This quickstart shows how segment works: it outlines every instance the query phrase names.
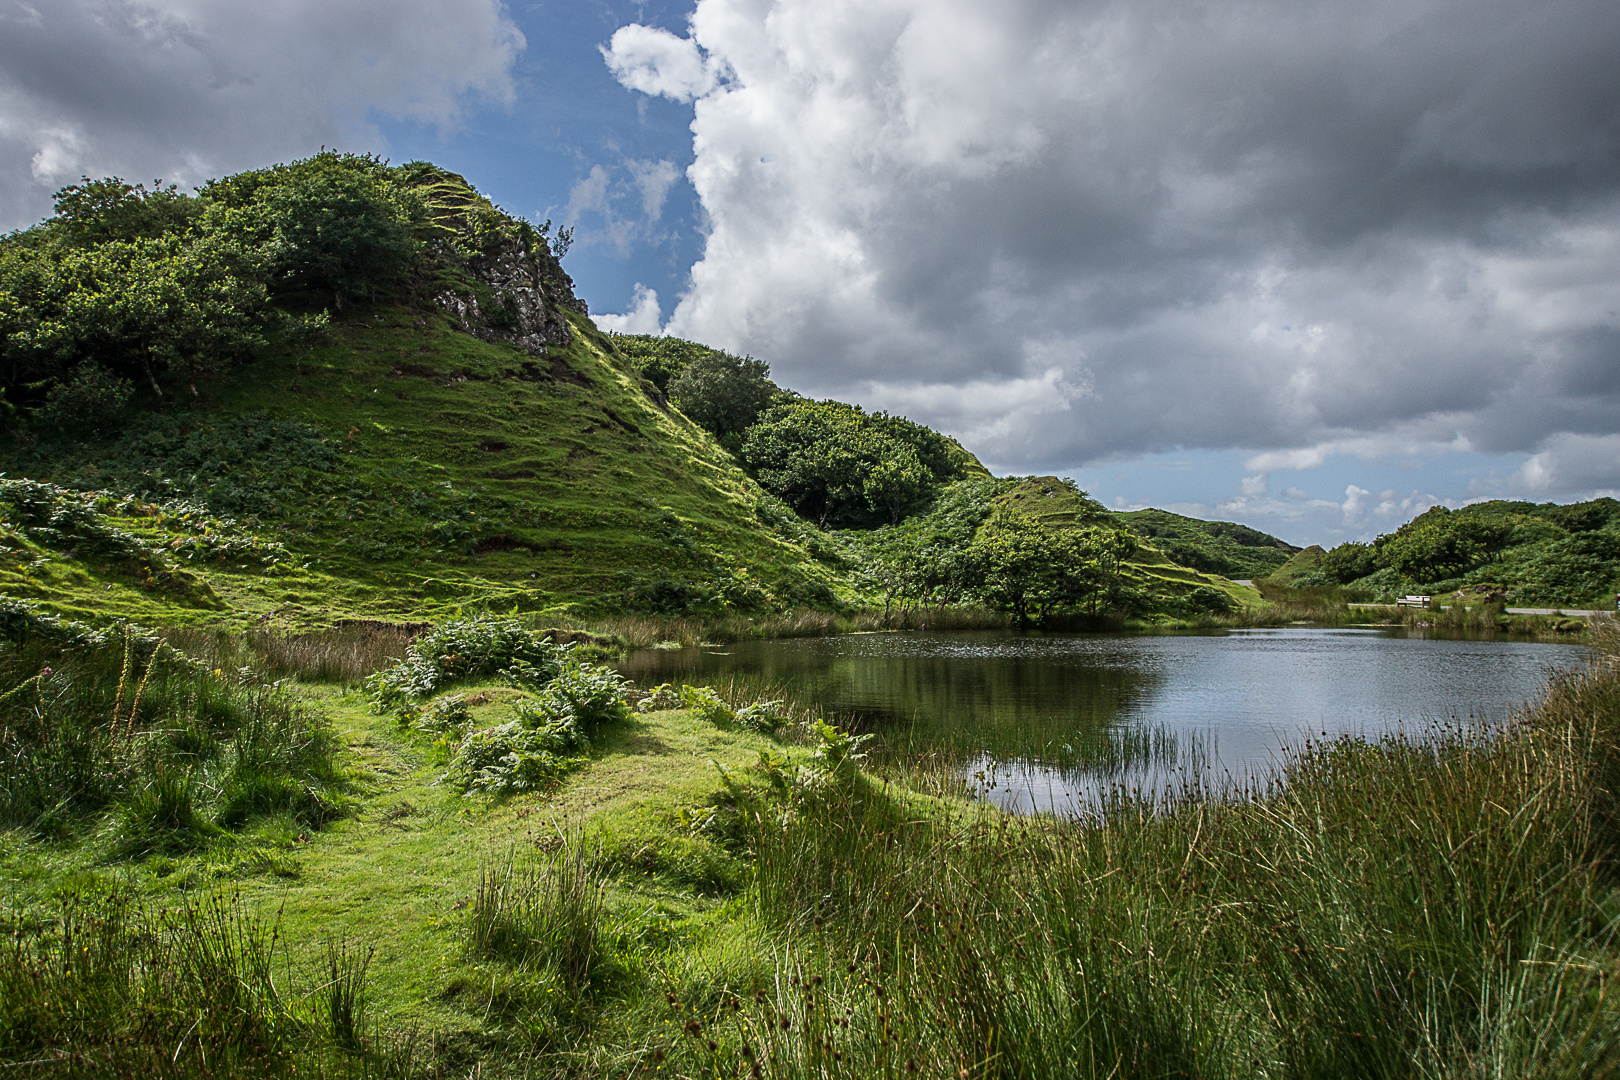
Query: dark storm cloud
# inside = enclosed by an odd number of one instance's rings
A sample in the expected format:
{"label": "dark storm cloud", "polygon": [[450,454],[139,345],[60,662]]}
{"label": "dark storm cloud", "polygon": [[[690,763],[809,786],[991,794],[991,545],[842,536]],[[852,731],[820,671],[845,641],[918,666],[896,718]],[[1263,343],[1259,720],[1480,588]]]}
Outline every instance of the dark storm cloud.
{"label": "dark storm cloud", "polygon": [[627,86],[695,101],[693,180],[710,219],[709,244],[669,328],[770,357],[791,385],[897,407],[954,429],[1002,465],[1026,467],[1183,446],[1291,452],[1301,461],[1329,446],[1369,454],[1424,446],[1536,451],[1563,431],[1602,435],[1617,430],[1614,342],[1620,319],[1620,4],[1580,2],[986,4],[921,1],[699,0],[689,40],[638,27],[614,37],[606,56]]}
{"label": "dark storm cloud", "polygon": [[162,177],[189,185],[225,171],[309,153],[324,144],[368,143],[365,120],[370,109],[442,123],[452,122],[465,95],[509,97],[509,68],[523,40],[495,0],[285,0],[261,5],[204,0],[0,0],[0,228],[24,226],[49,212],[51,191],[82,176],[116,173],[136,181]]}

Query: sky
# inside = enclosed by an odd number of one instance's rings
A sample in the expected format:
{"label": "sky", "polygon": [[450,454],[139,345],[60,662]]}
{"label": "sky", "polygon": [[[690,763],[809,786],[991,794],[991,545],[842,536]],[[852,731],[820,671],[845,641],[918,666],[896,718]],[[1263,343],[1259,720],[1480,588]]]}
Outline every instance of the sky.
{"label": "sky", "polygon": [[1502,497],[1563,501],[1620,493],[1620,6],[1609,0],[1312,0],[1199,3],[1188,0],[684,0],[678,2],[439,0],[0,0],[0,230],[25,226],[50,213],[51,192],[85,174],[196,184],[209,177],[335,147],[432,160],[460,172],[512,213],[576,229],[566,266],[601,326],[687,337],[768,361],[779,384],[906,415],[956,436],[997,472],[1067,474],[1111,507],[1151,506],[1246,523],[1301,545],[1372,537],[1431,507]]}

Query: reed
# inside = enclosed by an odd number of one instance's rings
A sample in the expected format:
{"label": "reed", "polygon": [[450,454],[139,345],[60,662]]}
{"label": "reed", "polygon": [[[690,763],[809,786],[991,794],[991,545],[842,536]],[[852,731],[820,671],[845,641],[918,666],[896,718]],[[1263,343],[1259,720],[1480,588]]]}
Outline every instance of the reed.
{"label": "reed", "polygon": [[1004,615],[986,609],[963,607],[919,608],[862,609],[844,614],[810,609],[780,614],[717,617],[626,615],[579,618],[547,618],[547,627],[591,633],[612,639],[625,648],[647,648],[671,644],[690,647],[703,643],[721,643],[745,640],[832,636],[847,633],[916,630],[939,632],[984,629],[1006,629],[1010,624]]}
{"label": "reed", "polygon": [[300,633],[261,629],[240,633],[208,628],[174,628],[164,631],[164,639],[180,651],[195,658],[209,668],[227,671],[250,667],[272,679],[292,677],[302,681],[355,685],[402,658],[422,627],[379,623],[359,623],[328,630]]}
{"label": "reed", "polygon": [[284,688],[237,670],[209,669],[167,645],[129,630],[122,635],[66,645],[37,633],[0,645],[0,824],[19,826],[41,836],[65,837],[93,825],[100,815],[113,810],[112,840],[116,850],[133,857],[190,851],[209,844],[220,825],[234,827],[259,814],[290,814],[306,825],[318,825],[338,811],[342,801],[334,738],[324,722]]}
{"label": "reed", "polygon": [[566,839],[561,851],[535,859],[521,859],[511,851],[486,863],[481,871],[467,934],[468,947],[476,956],[503,961],[518,970],[554,973],[572,997],[585,993],[601,978],[606,957],[604,889],[607,883],[578,835]]}
{"label": "reed", "polygon": [[364,995],[365,965],[344,949],[334,952],[332,979],[301,994],[289,992],[295,980],[283,954],[279,918],[266,920],[244,913],[237,897],[220,894],[191,898],[175,907],[146,909],[125,892],[67,892],[44,918],[13,915],[0,936],[0,1060],[8,1076],[108,1078],[147,1077],[185,1078],[250,1076],[387,1077],[404,1075],[406,1062],[391,1047],[360,1053],[356,1027]]}
{"label": "reed", "polygon": [[1375,742],[1344,739],[1301,747],[1267,778],[1218,798],[1192,784],[1169,805],[1116,792],[1092,823],[984,815],[967,819],[915,814],[902,790],[868,778],[821,789],[784,824],[759,829],[751,905],[780,959],[771,983],[718,987],[702,1001],[680,1002],[682,1015],[702,1017],[673,1048],[684,1069],[768,1076],[1604,1076],[1620,1071],[1620,1006],[1605,979],[1618,960],[1609,857],[1620,840],[1620,675],[1613,627],[1600,631],[1605,655],[1584,672],[1554,678],[1544,701],[1503,732],[1457,722]]}

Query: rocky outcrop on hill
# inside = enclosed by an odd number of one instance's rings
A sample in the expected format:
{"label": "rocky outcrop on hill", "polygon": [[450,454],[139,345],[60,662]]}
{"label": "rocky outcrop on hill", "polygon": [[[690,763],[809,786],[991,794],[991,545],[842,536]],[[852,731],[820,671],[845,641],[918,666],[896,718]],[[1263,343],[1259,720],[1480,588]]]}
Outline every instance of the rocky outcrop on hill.
{"label": "rocky outcrop on hill", "polygon": [[430,224],[437,232],[433,302],[459,320],[462,330],[486,341],[507,341],[530,353],[542,356],[550,346],[567,346],[573,336],[563,309],[589,314],[585,302],[574,295],[572,280],[559,263],[560,248],[553,252],[549,221],[538,228],[503,212],[458,175],[421,161],[404,167],[410,186],[421,196]]}
{"label": "rocky outcrop on hill", "polygon": [[466,260],[464,265],[474,281],[471,290],[448,289],[434,298],[437,304],[460,320],[463,330],[484,340],[510,342],[532,354],[543,355],[549,346],[566,346],[573,335],[562,309],[569,308],[587,314],[586,304],[573,295],[572,281],[552,255],[538,246],[526,251],[523,240],[514,237]]}

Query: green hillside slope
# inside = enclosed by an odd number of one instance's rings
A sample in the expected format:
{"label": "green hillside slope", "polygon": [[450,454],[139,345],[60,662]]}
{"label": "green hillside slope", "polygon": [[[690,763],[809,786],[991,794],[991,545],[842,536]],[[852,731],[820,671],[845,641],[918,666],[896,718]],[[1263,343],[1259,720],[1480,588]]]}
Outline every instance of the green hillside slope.
{"label": "green hillside slope", "polygon": [[[1032,521],[1041,529],[1109,537],[1119,532],[1112,515],[1068,480],[1047,476],[998,478],[974,477],[953,483],[929,510],[896,526],[869,531],[849,530],[836,534],[849,550],[854,579],[869,597],[884,603],[943,604],[983,595],[984,553],[976,550],[1003,514]],[[1126,614],[1150,620],[1195,618],[1265,604],[1255,589],[1177,563],[1152,544],[1139,539],[1118,564],[1118,582],[1104,586],[1110,607],[1092,612],[1089,599],[1062,607],[1055,614]],[[1030,546],[1020,539],[1013,546]]]}
{"label": "green hillside slope", "polygon": [[[417,621],[470,612],[727,614],[882,601],[888,570],[923,558],[931,533],[943,527],[956,562],[997,508],[1017,510],[1053,528],[1131,529],[1143,542],[1106,592],[1120,610],[1175,617],[1258,600],[1224,579],[1278,559],[1286,546],[1256,531],[1158,512],[1114,516],[1056,477],[998,481],[956,441],[902,418],[834,401],[811,401],[769,382],[767,365],[687,341],[600,334],[558,262],[568,239],[504,214],[460,177],[431,165],[328,153],[208,183],[193,196],[102,180],[63,189],[53,219],[0,240],[0,591],[82,619],[318,626],[358,620]],[[984,567],[952,566],[940,602],[982,601]],[[873,576],[867,555],[898,542],[911,550]]]}
{"label": "green hillside slope", "polygon": [[1321,583],[1319,580],[1322,560],[1326,552],[1318,545],[1312,545],[1295,553],[1269,575],[1272,581],[1284,585]]}
{"label": "green hillside slope", "polygon": [[[421,163],[391,169],[372,159],[329,155],[215,182],[194,198],[104,181],[64,192],[56,219],[0,241],[0,382],[10,407],[0,447],[1,590],[80,617],[134,616],[161,621],[275,619],[317,625],[349,618],[420,619],[458,610],[526,611],[567,608],[721,612],[833,603],[836,580],[815,533],[763,492],[706,433],[682,417],[589,320],[546,234],[503,214],[459,177]],[[185,322],[235,328],[229,341],[188,337]],[[142,275],[169,274],[149,296]]]}
{"label": "green hillside slope", "polygon": [[1502,595],[1509,604],[1611,608],[1620,589],[1620,500],[1602,498],[1568,505],[1495,500],[1452,510],[1437,506],[1369,544],[1349,542],[1324,553],[1317,571],[1296,576],[1295,584],[1343,584],[1386,597],[1406,591],[1440,594],[1462,590],[1474,595]]}
{"label": "green hillside slope", "polygon": [[[132,503],[103,500],[107,523],[144,538],[172,570],[196,576],[196,586],[146,585],[153,575],[77,555],[75,543],[35,543],[27,560],[0,566],[0,589],[82,613],[160,609],[165,620],[201,611],[324,623],[340,617],[421,618],[450,609],[523,611],[586,603],[601,607],[772,607],[830,600],[833,577],[799,542],[813,535],[767,499],[710,439],[673,410],[659,408],[581,314],[566,312],[574,340],[538,355],[459,332],[443,316],[387,307],[337,327],[330,343],[297,363],[274,354],[221,381],[195,407],[141,417],[119,438],[104,442],[11,439],[0,465],[10,474],[137,499]],[[286,548],[273,567],[171,545],[197,531],[209,515],[236,519],[234,530]]]}
{"label": "green hillside slope", "polygon": [[1276,537],[1237,523],[1196,519],[1152,508],[1137,511],[1109,513],[1113,520],[1148,541],[1176,562],[1195,569],[1233,579],[1256,579],[1272,575],[1299,550]]}
{"label": "green hillside slope", "polygon": [[[1189,597],[1196,589],[1209,588],[1224,594],[1236,605],[1256,605],[1263,602],[1253,588],[1237,585],[1225,576],[1194,569],[1170,557],[1153,540],[1144,538],[1135,552],[1126,561],[1127,578],[1135,585],[1150,595],[1171,603]],[[1035,517],[1050,528],[1083,528],[1091,525],[1112,523],[1122,516],[1111,514],[1101,505],[1055,477],[1033,477],[1020,481],[997,501]]]}

